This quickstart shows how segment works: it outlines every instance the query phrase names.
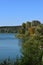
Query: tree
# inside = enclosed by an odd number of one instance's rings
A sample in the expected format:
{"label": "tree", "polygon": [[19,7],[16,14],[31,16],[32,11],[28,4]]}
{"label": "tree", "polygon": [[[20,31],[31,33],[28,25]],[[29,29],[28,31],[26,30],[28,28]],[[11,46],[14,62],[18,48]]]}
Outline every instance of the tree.
{"label": "tree", "polygon": [[25,34],[26,28],[26,24],[24,22],[22,25],[22,33]]}
{"label": "tree", "polygon": [[[28,22],[27,22],[27,24],[24,23],[22,24],[22,33],[23,33],[23,37],[22,37],[22,44],[21,45],[22,48],[21,48],[21,53],[23,54],[21,55],[20,65],[42,65],[42,56],[43,56],[42,44],[43,44],[43,26],[40,26],[41,25],[39,21],[33,21],[32,24],[35,24],[33,26],[29,27]],[[27,25],[27,29],[26,29],[26,25]],[[27,30],[28,29],[28,30]]]}
{"label": "tree", "polygon": [[23,39],[22,44],[22,56],[21,65],[41,65],[42,63],[42,50],[40,48],[41,42],[40,38],[37,38],[37,36],[30,37],[26,37],[26,35]]}
{"label": "tree", "polygon": [[42,33],[43,29],[43,28],[39,26],[36,26],[35,31],[35,33],[39,35],[43,35],[43,31]]}
{"label": "tree", "polygon": [[31,27],[31,22],[27,21],[26,26],[27,31],[28,29],[29,28]]}
{"label": "tree", "polygon": [[36,26],[41,24],[40,21],[36,20],[33,20],[32,22],[32,26]]}

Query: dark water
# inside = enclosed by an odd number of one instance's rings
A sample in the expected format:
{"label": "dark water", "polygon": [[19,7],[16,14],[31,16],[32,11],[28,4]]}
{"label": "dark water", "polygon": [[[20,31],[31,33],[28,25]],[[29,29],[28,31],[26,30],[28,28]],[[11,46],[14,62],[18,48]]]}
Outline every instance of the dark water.
{"label": "dark water", "polygon": [[19,42],[20,44],[20,39],[16,38],[15,35],[15,34],[0,34],[0,60],[3,60],[9,57],[12,59],[16,58],[17,55],[20,56],[20,49]]}

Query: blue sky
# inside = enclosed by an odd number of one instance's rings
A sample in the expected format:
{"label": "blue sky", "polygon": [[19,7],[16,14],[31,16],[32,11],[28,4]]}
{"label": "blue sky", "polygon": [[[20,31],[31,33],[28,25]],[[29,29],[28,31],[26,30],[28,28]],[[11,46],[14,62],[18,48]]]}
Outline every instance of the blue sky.
{"label": "blue sky", "polygon": [[0,0],[0,26],[7,26],[5,25],[10,26],[8,25],[12,26],[10,25],[14,26],[12,25],[18,25],[22,24],[22,23],[27,21],[38,20],[42,22],[43,24],[43,0]]}

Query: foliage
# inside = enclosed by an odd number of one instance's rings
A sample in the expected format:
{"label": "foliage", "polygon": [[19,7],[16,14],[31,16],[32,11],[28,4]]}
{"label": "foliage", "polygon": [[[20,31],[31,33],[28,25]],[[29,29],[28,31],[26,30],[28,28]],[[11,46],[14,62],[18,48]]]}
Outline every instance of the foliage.
{"label": "foliage", "polygon": [[27,21],[26,26],[27,31],[30,26],[31,28],[31,22]]}
{"label": "foliage", "polygon": [[24,22],[22,25],[22,33],[25,34],[26,28],[26,24]]}
{"label": "foliage", "polygon": [[41,24],[40,21],[36,20],[33,20],[32,22],[32,26],[36,26]]}
{"label": "foliage", "polygon": [[30,36],[34,34],[35,31],[34,28],[31,27],[28,29]]}
{"label": "foliage", "polygon": [[33,36],[32,38],[30,37],[29,39],[25,38],[24,40],[23,38],[22,49],[22,62],[21,60],[22,64],[23,65],[32,65],[30,64],[35,65],[41,65],[42,61],[42,52],[40,48],[40,44],[41,42],[38,38],[38,41],[36,37],[36,40]]}
{"label": "foliage", "polygon": [[[42,65],[42,56],[43,56],[43,50],[42,49],[43,47],[42,46],[43,45],[43,34],[42,33],[43,33],[43,27],[42,24],[40,24],[40,22],[39,21],[33,21],[32,23],[34,23],[34,26],[29,27],[27,30],[25,29],[25,33],[22,39],[22,49],[21,48],[22,56],[21,56],[21,65],[31,65],[32,64],[32,65]],[[40,26],[41,25],[41,26]]]}

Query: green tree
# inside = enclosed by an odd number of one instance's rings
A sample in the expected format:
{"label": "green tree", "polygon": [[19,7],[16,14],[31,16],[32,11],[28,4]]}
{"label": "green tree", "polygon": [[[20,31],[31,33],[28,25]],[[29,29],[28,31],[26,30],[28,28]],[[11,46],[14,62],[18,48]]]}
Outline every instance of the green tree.
{"label": "green tree", "polygon": [[35,27],[35,34],[38,35],[43,36],[43,28],[42,24]]}
{"label": "green tree", "polygon": [[30,37],[26,37],[26,35],[23,39],[22,48],[22,56],[21,65],[41,65],[42,63],[42,50],[40,48],[41,43],[40,38],[37,38],[37,36]]}
{"label": "green tree", "polygon": [[41,24],[40,21],[36,20],[33,20],[31,24],[33,25],[31,26],[36,26]]}
{"label": "green tree", "polygon": [[31,28],[31,22],[27,21],[26,26],[27,31],[30,26]]}
{"label": "green tree", "polygon": [[26,28],[26,24],[24,22],[22,25],[22,34],[25,34]]}

